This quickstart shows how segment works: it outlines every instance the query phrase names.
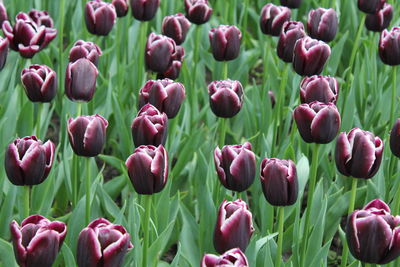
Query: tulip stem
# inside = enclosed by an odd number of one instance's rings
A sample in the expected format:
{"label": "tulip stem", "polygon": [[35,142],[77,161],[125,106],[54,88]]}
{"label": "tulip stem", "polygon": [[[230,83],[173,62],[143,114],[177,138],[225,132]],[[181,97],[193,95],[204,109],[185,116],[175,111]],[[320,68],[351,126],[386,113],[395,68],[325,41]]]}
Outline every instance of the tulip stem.
{"label": "tulip stem", "polygon": [[143,245],[143,254],[142,259],[143,257],[143,262],[142,266],[144,267],[148,267],[147,264],[148,257],[147,253],[149,245],[149,229],[150,215],[151,203],[152,199],[152,195],[142,195],[143,198],[145,203],[145,215],[143,225],[144,240]]}
{"label": "tulip stem", "polygon": [[223,61],[223,69],[222,76],[222,80],[227,80],[228,78],[228,63],[227,61]]}
{"label": "tulip stem", "polygon": [[393,82],[392,85],[391,100],[390,115],[390,119],[388,125],[389,128],[393,122],[394,124],[395,113],[394,106],[395,108],[396,90],[397,85],[396,82],[396,78],[397,70],[396,66],[393,66],[392,69],[393,70],[392,81]]}
{"label": "tulip stem", "polygon": [[[199,53],[199,49],[201,45],[201,25],[197,25],[195,29],[195,32],[194,47],[192,60],[193,64],[192,82],[190,90],[191,110],[190,115],[191,113],[191,123],[193,124],[195,121],[195,114],[197,114],[198,102],[196,83],[197,72]],[[191,130],[194,127],[190,127],[190,132]]]}
{"label": "tulip stem", "polygon": [[73,166],[72,185],[72,206],[75,208],[77,206],[78,190],[78,172],[79,164],[78,157],[73,151],[73,155],[72,162]]}
{"label": "tulip stem", "polygon": [[278,238],[278,246],[276,256],[275,266],[278,267],[280,267],[282,259],[282,251],[283,237],[283,233],[284,215],[284,207],[279,207],[278,210],[279,215]]}
{"label": "tulip stem", "polygon": [[220,118],[220,131],[219,140],[218,144],[221,149],[223,148],[221,147],[223,147],[225,143],[226,127],[226,119],[224,118]]}
{"label": "tulip stem", "polygon": [[147,37],[146,39],[147,33],[148,24],[145,20],[140,22],[139,37],[138,41],[140,46],[139,48],[138,55],[138,62],[137,79],[136,88],[133,89],[137,91],[135,92],[138,92],[144,80],[144,72],[145,74],[144,65],[145,49],[145,45],[147,41]]}
{"label": "tulip stem", "polygon": [[85,216],[86,221],[86,225],[88,225],[90,222],[90,217],[91,213],[90,206],[90,193],[91,181],[90,162],[90,157],[87,158],[86,166],[87,170],[86,185],[86,218]]}
{"label": "tulip stem", "polygon": [[36,134],[37,138],[41,139],[40,138],[40,132],[41,120],[41,116],[43,108],[44,103],[38,103],[37,117],[36,128]]}
{"label": "tulip stem", "polygon": [[30,190],[31,192],[30,186],[26,186],[28,185],[24,186],[23,187],[23,193],[24,197],[23,208],[23,214],[24,218],[27,218],[29,216],[30,212]]}

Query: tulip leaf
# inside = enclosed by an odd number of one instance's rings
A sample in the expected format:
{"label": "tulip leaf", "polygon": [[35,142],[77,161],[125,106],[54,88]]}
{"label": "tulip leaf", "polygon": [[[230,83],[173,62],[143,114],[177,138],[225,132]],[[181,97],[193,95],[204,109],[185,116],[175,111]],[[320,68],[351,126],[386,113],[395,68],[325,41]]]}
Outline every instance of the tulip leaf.
{"label": "tulip leaf", "polygon": [[5,266],[9,267],[18,266],[13,256],[14,254],[13,250],[13,246],[8,242],[0,238],[0,266]]}

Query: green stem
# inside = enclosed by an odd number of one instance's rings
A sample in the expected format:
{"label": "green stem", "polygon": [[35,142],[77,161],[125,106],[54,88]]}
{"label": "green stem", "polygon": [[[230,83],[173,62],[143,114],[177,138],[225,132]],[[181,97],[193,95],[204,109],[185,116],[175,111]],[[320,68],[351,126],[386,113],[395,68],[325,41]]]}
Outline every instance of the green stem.
{"label": "green stem", "polygon": [[222,79],[223,80],[227,80],[228,78],[228,62],[226,61],[221,62],[223,63]]}
{"label": "green stem", "polygon": [[82,102],[77,102],[77,108],[76,117],[77,117],[81,116],[82,112]]}
{"label": "green stem", "polygon": [[40,134],[41,118],[42,112],[44,103],[38,103],[37,117],[36,128],[36,135],[40,140]]}
{"label": "green stem", "polygon": [[223,147],[225,143],[226,127],[226,120],[228,120],[224,118],[220,118],[220,131],[219,140],[218,144],[221,149],[223,148],[221,147]]}
{"label": "green stem", "polygon": [[72,162],[73,166],[72,185],[72,206],[75,208],[77,206],[78,192],[78,175],[79,161],[78,157],[74,152]]}
{"label": "green stem", "polygon": [[366,264],[363,266],[367,267],[371,267],[372,265],[368,263],[364,263]]}
{"label": "green stem", "polygon": [[[64,51],[63,46],[64,48],[63,39],[64,32],[65,6],[65,0],[61,0],[59,8],[60,8],[59,16],[60,20],[60,23],[58,31],[59,45],[58,53],[59,53],[58,57],[58,61],[59,67],[58,69],[59,87],[61,87],[63,83],[63,75],[60,75],[64,72],[63,70],[63,66],[64,58],[63,53]],[[58,94],[60,102],[62,101],[62,94]]]}
{"label": "green stem", "polygon": [[23,214],[24,218],[27,218],[30,214],[30,190],[31,192],[30,186],[23,186],[24,203],[23,206]]}
{"label": "green stem", "polygon": [[243,31],[243,39],[245,44],[247,41],[247,27],[248,15],[247,17],[248,12],[246,11],[250,10],[248,8],[249,4],[249,0],[244,0],[244,5],[243,16],[243,23],[242,27]]}
{"label": "green stem", "polygon": [[86,221],[86,225],[88,225],[90,222],[90,217],[91,213],[90,206],[91,203],[90,202],[91,197],[90,196],[91,178],[90,165],[90,157],[87,158],[86,166],[87,170],[86,185],[86,218],[85,216]]}
{"label": "green stem", "polygon": [[144,197],[145,207],[145,213],[143,227],[144,236],[143,251],[143,257],[142,255],[143,262],[142,266],[144,267],[148,267],[147,262],[148,258],[148,254],[149,240],[149,229],[150,215],[151,203],[152,199],[152,195],[142,195],[143,199]]}
{"label": "green stem", "polygon": [[[195,121],[195,117],[198,111],[198,98],[196,84],[197,70],[199,58],[199,51],[201,44],[200,39],[201,35],[201,25],[197,25],[195,31],[195,40],[193,54],[192,63],[193,61],[193,73],[191,83],[190,94],[191,110],[190,115],[191,113],[191,122],[194,123]],[[194,127],[190,127],[191,130]]]}
{"label": "green stem", "polygon": [[140,21],[139,38],[138,40],[139,44],[138,59],[137,57],[138,62],[137,77],[136,85],[134,90],[138,92],[141,87],[142,86],[145,79],[144,61],[145,49],[145,45],[147,41],[147,32],[148,22],[142,21],[141,23]]}
{"label": "green stem", "polygon": [[282,251],[283,237],[283,233],[284,215],[284,207],[279,207],[279,215],[278,238],[278,245],[275,264],[276,267],[280,267],[282,260]]}
{"label": "green stem", "polygon": [[396,94],[396,89],[397,85],[396,80],[397,69],[396,66],[393,66],[392,71],[393,69],[392,82],[392,86],[391,99],[390,114],[390,118],[389,122],[388,127],[391,127],[391,124],[394,123],[395,113],[395,109],[394,111],[395,106]]}

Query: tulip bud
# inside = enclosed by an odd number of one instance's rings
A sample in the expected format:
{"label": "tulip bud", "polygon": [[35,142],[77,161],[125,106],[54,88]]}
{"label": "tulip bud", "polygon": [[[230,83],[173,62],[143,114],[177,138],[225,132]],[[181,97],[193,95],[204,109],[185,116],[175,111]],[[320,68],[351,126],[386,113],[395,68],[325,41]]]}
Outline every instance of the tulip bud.
{"label": "tulip bud", "polygon": [[8,39],[4,38],[3,39],[0,35],[0,72],[3,69],[7,59],[8,51],[9,47],[9,43]]}
{"label": "tulip bud", "polygon": [[288,62],[292,62],[293,58],[293,54],[294,48],[296,41],[306,36],[306,34],[304,31],[304,27],[302,23],[294,21],[290,21],[284,23],[279,39],[277,47],[277,54],[283,61]]}
{"label": "tulip bud", "polygon": [[30,11],[29,10],[28,14],[31,19],[39,26],[43,26],[42,25],[49,28],[52,28],[54,25],[52,18],[50,16],[47,11],[39,11],[34,9]]}
{"label": "tulip bud", "polygon": [[381,34],[380,36],[379,47],[379,54],[382,61],[385,64],[394,66],[395,65],[400,65],[400,27],[393,27],[391,31],[384,30]]}
{"label": "tulip bud", "polygon": [[271,103],[273,109],[276,103],[276,99],[273,91],[269,90],[268,92],[268,96],[269,96]]}
{"label": "tulip bud", "polygon": [[395,156],[400,158],[400,119],[397,119],[391,131],[390,138],[390,147],[391,151]]}
{"label": "tulip bud", "polygon": [[77,261],[78,267],[90,267],[94,266],[103,267],[109,266],[116,267],[122,266],[125,255],[133,246],[130,240],[130,236],[122,225],[116,225],[103,218],[100,218],[93,221],[85,228],[81,231],[78,238],[77,255]]}
{"label": "tulip bud", "polygon": [[96,86],[96,82],[98,71],[95,65],[89,60],[85,58],[81,58],[76,61],[69,63],[66,70],[65,87],[65,93],[70,100],[75,101],[83,101],[87,102],[91,100],[95,92]]}
{"label": "tulip bud", "polygon": [[253,182],[255,177],[256,165],[255,155],[249,142],[247,142],[242,145],[227,145],[222,148],[222,152],[218,147],[214,150],[214,161],[219,180],[226,188],[233,191],[242,192],[246,190],[251,186]]}
{"label": "tulip bud", "polygon": [[21,139],[18,138],[12,143],[8,147],[5,154],[5,170],[8,178],[13,185],[36,185],[42,183],[47,177],[52,167],[54,159],[55,145],[49,140],[44,144],[34,136],[28,136]]}
{"label": "tulip bud", "polygon": [[68,135],[71,146],[74,152],[79,156],[92,157],[96,156],[101,153],[106,140],[106,129],[108,125],[108,121],[100,115],[96,114],[91,116],[80,116],[74,119],[70,118],[68,121]]}
{"label": "tulip bud", "polygon": [[337,15],[334,9],[330,8],[331,9],[318,8],[310,11],[308,15],[307,28],[309,35],[313,38],[328,42],[332,41],[335,37],[337,31],[338,25],[338,20]]}
{"label": "tulip bud", "polygon": [[374,14],[380,10],[383,6],[386,1],[387,0],[358,0],[358,7],[360,10],[360,11],[371,14]]}
{"label": "tulip bud", "polygon": [[381,9],[374,14],[369,14],[366,16],[365,25],[366,27],[369,31],[380,32],[387,28],[389,26],[393,16],[393,9],[391,5],[386,3],[385,3],[382,9]]}
{"label": "tulip bud", "polygon": [[260,23],[261,31],[265,34],[275,36],[279,36],[281,32],[284,23],[290,20],[291,12],[289,8],[281,6],[276,6],[271,3],[267,3],[262,9],[260,19]]}
{"label": "tulip bud", "polygon": [[160,4],[160,0],[130,0],[130,4],[132,9],[132,14],[137,20],[144,21],[148,21],[152,19],[155,15]]}
{"label": "tulip bud", "polygon": [[298,181],[296,167],[292,160],[282,160],[274,158],[269,159],[265,158],[261,164],[261,170],[260,179],[263,192],[266,199],[271,205],[278,206],[286,206],[293,205],[297,201],[298,191]]}
{"label": "tulip bud", "polygon": [[87,28],[90,33],[102,36],[106,36],[111,31],[116,20],[117,15],[115,9],[115,8],[112,4],[104,2],[100,0],[93,0],[95,1],[90,1],[86,3],[85,12],[85,20]]}
{"label": "tulip bud", "polygon": [[145,104],[139,111],[136,118],[133,121],[131,126],[133,141],[136,147],[143,145],[152,145],[157,146],[161,144],[164,145],[166,140],[167,135],[167,131],[168,119],[166,114],[161,112],[151,104]]}
{"label": "tulip bud", "polygon": [[160,192],[166,186],[168,175],[168,156],[165,149],[161,144],[157,147],[150,145],[142,145],[135,149],[134,153],[126,160],[126,165],[130,179],[135,190],[139,194],[144,194],[148,195]]}
{"label": "tulip bud", "polygon": [[379,168],[382,158],[384,146],[383,142],[379,137],[375,137],[372,133],[354,127],[347,135],[345,132],[340,133],[337,139],[335,155],[335,160],[338,171],[343,175],[366,179],[371,178],[375,175]]}
{"label": "tulip bud", "polygon": [[175,53],[172,54],[171,63],[169,67],[166,72],[162,73],[158,73],[158,79],[162,79],[166,78],[174,80],[178,78],[179,76],[184,57],[184,48],[181,46],[176,46]]}
{"label": "tulip bud", "polygon": [[249,267],[249,264],[245,255],[239,248],[234,248],[232,249],[227,251],[223,254],[221,256],[217,256],[213,254],[206,254],[204,255],[201,263],[201,267],[226,267],[230,266],[239,267]]}
{"label": "tulip bud", "polygon": [[305,77],[302,81],[300,87],[300,98],[302,103],[310,103],[314,101],[318,101],[327,104],[331,102],[336,104],[338,98],[339,90],[339,86],[337,81],[334,77],[314,75],[310,77]]}
{"label": "tulip bud", "polygon": [[171,65],[173,57],[176,52],[176,45],[174,40],[168,37],[162,35],[158,35],[152,32],[147,39],[145,55],[145,59],[147,68],[155,72],[162,73],[166,72]]}
{"label": "tulip bud", "polygon": [[21,79],[24,86],[25,91],[30,101],[35,102],[49,102],[55,97],[57,89],[57,80],[56,73],[52,69],[45,65],[33,65],[28,68],[23,69]]}
{"label": "tulip bud", "polygon": [[210,106],[212,110],[216,116],[226,118],[230,118],[236,115],[240,111],[243,104],[243,100],[244,96],[243,87],[239,81],[225,80],[220,81],[215,81],[211,82],[208,86],[208,91],[210,99]]}
{"label": "tulip bud", "polygon": [[2,27],[3,22],[8,20],[8,16],[7,13],[6,8],[3,3],[4,2],[0,2],[0,27]]}
{"label": "tulip bud", "polygon": [[220,61],[225,61],[232,60],[238,57],[240,50],[240,44],[242,35],[239,29],[235,26],[220,25],[216,28],[212,28],[209,32],[209,36],[211,49],[215,60]]}
{"label": "tulip bud", "polygon": [[124,17],[128,13],[128,9],[129,9],[127,0],[113,0],[112,3],[116,11],[117,17]]}
{"label": "tulip bud", "polygon": [[163,20],[162,27],[162,31],[163,35],[165,35],[173,39],[177,45],[178,45],[182,44],[185,40],[188,31],[190,26],[191,25],[189,21],[183,14],[179,13],[178,14],[169,16],[166,16]]}
{"label": "tulip bud", "polygon": [[293,66],[295,71],[300,75],[305,76],[309,76],[321,73],[326,62],[330,55],[331,51],[329,45],[321,41],[316,40],[309,37],[305,37],[298,40],[295,45],[293,57]]}
{"label": "tulip bud", "polygon": [[30,267],[34,267],[38,266],[45,267],[51,267],[54,262],[66,236],[67,231],[67,227],[63,222],[55,221],[52,222],[40,215],[32,215],[23,220],[20,227],[16,221],[12,221],[10,224],[10,229],[15,257],[19,266]]}
{"label": "tulip bud", "polygon": [[205,23],[209,21],[211,15],[213,10],[210,6],[208,2],[208,0],[185,0],[185,4],[186,16],[189,20],[191,22],[195,24],[200,25]]}
{"label": "tulip bud", "polygon": [[233,248],[238,248],[242,251],[245,251],[252,235],[254,231],[254,228],[252,222],[252,215],[246,203],[240,199],[233,201],[223,201],[219,208],[214,234],[214,247],[217,252],[221,254]]}
{"label": "tulip bud", "polygon": [[356,210],[351,214],[348,217],[346,228],[346,237],[350,252],[355,258],[363,262],[383,265],[397,258],[400,254],[400,227],[398,227],[400,220],[400,216],[392,216],[390,213],[390,209],[386,203],[378,199],[375,199],[367,204],[362,210]]}
{"label": "tulip bud", "polygon": [[99,58],[102,54],[101,50],[96,44],[92,42],[87,42],[82,40],[78,40],[80,41],[75,42],[74,46],[71,49],[69,53],[69,60],[70,62],[74,62],[81,58],[85,58],[92,62],[96,67],[98,66],[98,62]]}
{"label": "tulip bud", "polygon": [[302,0],[280,0],[281,5],[294,9],[297,8],[299,8],[302,2]]}

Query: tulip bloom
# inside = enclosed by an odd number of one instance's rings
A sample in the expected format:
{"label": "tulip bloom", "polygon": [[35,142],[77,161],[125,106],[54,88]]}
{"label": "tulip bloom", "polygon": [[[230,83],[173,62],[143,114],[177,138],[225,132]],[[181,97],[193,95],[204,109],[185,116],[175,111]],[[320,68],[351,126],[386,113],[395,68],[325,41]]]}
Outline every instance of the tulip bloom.
{"label": "tulip bloom", "polygon": [[220,25],[216,28],[212,28],[209,32],[209,36],[211,49],[215,60],[220,61],[227,61],[232,60],[238,57],[240,50],[240,44],[242,35],[239,29],[235,26]]}
{"label": "tulip bloom", "polygon": [[44,25],[45,27],[52,28],[54,25],[53,21],[51,17],[48,13],[47,11],[39,11],[34,9],[30,11],[29,10],[28,14],[31,19],[39,26]]}
{"label": "tulip bloom", "polygon": [[108,121],[100,115],[96,114],[91,116],[80,116],[74,119],[69,117],[68,124],[68,135],[71,146],[75,153],[80,156],[91,157],[97,156],[102,150],[106,140],[106,129],[108,125]]}
{"label": "tulip bloom", "polygon": [[395,65],[400,65],[400,27],[393,27],[391,31],[384,30],[381,34],[379,44],[379,54],[382,61],[385,64],[394,66]]}
{"label": "tulip bloom", "polygon": [[129,9],[127,0],[113,0],[112,3],[116,11],[117,17],[124,17],[128,13],[128,9]]}
{"label": "tulip bloom", "polygon": [[100,218],[93,221],[85,228],[81,231],[78,238],[77,255],[77,261],[78,267],[89,267],[94,266],[103,267],[110,266],[117,267],[122,266],[125,254],[133,247],[132,243],[130,241],[130,235],[122,225],[116,225],[103,218]]}
{"label": "tulip bloom", "polygon": [[391,5],[386,3],[385,3],[383,7],[378,11],[374,14],[369,14],[366,16],[365,25],[368,30],[376,32],[380,32],[387,28],[390,24],[391,21],[393,17],[393,9]]}
{"label": "tulip bloom", "polygon": [[293,54],[294,48],[296,41],[306,36],[302,22],[290,21],[284,23],[279,39],[277,47],[277,54],[283,61],[288,62],[292,62],[293,58]]}
{"label": "tulip bloom", "polygon": [[283,25],[286,21],[289,21],[291,16],[291,12],[289,8],[282,6],[276,6],[271,3],[267,3],[262,9],[260,17],[260,25],[261,31],[265,34],[275,36],[279,36],[281,32]]}
{"label": "tulip bloom", "polygon": [[337,15],[334,9],[330,8],[331,9],[318,8],[310,11],[308,15],[307,28],[309,35],[313,38],[321,40],[325,42],[331,42],[335,37],[337,32],[338,24],[338,20]]}
{"label": "tulip bloom", "polygon": [[160,4],[160,0],[130,0],[130,4],[132,9],[132,15],[133,15],[135,19],[142,21],[148,21],[152,19],[155,15]]}
{"label": "tulip bloom", "polygon": [[379,137],[375,137],[372,133],[354,127],[347,135],[345,132],[340,133],[337,139],[335,155],[335,160],[338,171],[343,175],[366,179],[371,178],[375,175],[379,168],[382,158],[384,146],[383,142]]}
{"label": "tulip bloom", "polygon": [[145,59],[147,68],[155,72],[162,73],[166,72],[171,65],[175,55],[176,51],[176,45],[174,40],[168,37],[162,35],[158,35],[152,32],[147,39],[145,55]]}
{"label": "tulip bloom", "polygon": [[225,267],[229,266],[240,267],[249,267],[249,264],[245,255],[239,248],[234,248],[232,249],[227,251],[223,254],[221,256],[217,256],[213,254],[206,254],[204,255],[201,263],[201,267]]}
{"label": "tulip bloom", "polygon": [[8,51],[9,47],[9,43],[8,39],[4,38],[3,39],[0,35],[0,72],[3,69],[7,59]]}
{"label": "tulip bloom", "polygon": [[256,167],[256,161],[254,152],[252,152],[251,143],[247,142],[242,145],[227,145],[222,148],[222,150],[217,147],[214,151],[214,161],[219,180],[227,189],[239,192],[242,192],[246,190],[251,186],[253,182],[255,177]]}
{"label": "tulip bloom", "polygon": [[7,13],[6,8],[3,3],[4,2],[0,2],[0,27],[2,27],[3,22],[8,20],[8,16]]}
{"label": "tulip bloom", "polygon": [[85,20],[87,28],[90,33],[102,36],[106,36],[111,31],[116,20],[117,15],[115,9],[115,8],[112,4],[104,2],[100,0],[93,0],[95,1],[90,1],[86,3],[85,12]]}
{"label": "tulip bloom", "polygon": [[391,151],[395,156],[400,158],[400,119],[397,119],[391,131],[390,138],[390,147]]}
{"label": "tulip bloom", "polygon": [[158,79],[162,79],[166,78],[174,80],[178,78],[179,76],[184,57],[184,48],[181,46],[176,46],[175,51],[172,55],[171,60],[170,66],[168,68],[164,73],[158,73]]}
{"label": "tulip bloom", "polygon": [[281,5],[294,9],[297,8],[299,8],[302,2],[302,0],[280,0]]}
{"label": "tulip bloom", "polygon": [[90,61],[97,67],[99,58],[102,54],[101,50],[96,44],[92,42],[87,42],[82,40],[78,40],[80,41],[75,42],[74,46],[71,49],[69,53],[69,60],[71,63],[76,61],[81,58],[84,58],[89,60]]}
{"label": "tulip bloom", "polygon": [[209,21],[211,15],[213,10],[210,6],[208,2],[208,0],[185,0],[185,4],[186,16],[189,20],[191,22],[195,24],[200,25],[205,23]]}
{"label": "tulip bloom", "polygon": [[211,82],[208,86],[208,91],[210,99],[210,106],[215,115],[219,117],[226,118],[230,118],[236,115],[240,111],[243,104],[243,100],[244,96],[243,87],[239,81],[225,80],[221,81],[215,81]]}
{"label": "tulip bloom", "polygon": [[360,10],[360,11],[371,14],[374,14],[380,10],[383,6],[386,1],[387,0],[358,0],[358,7]]}
{"label": "tulip bloom", "polygon": [[331,102],[336,104],[338,98],[339,90],[339,86],[337,81],[334,77],[314,75],[310,77],[305,77],[302,81],[300,87],[300,99],[302,103],[310,103],[314,101],[318,101],[327,104]]}
{"label": "tulip bloom", "polygon": [[188,31],[191,24],[187,18],[182,14],[178,13],[179,14],[164,17],[162,24],[162,31],[163,35],[165,35],[173,39],[177,45],[178,45],[182,44],[185,40]]}
{"label": "tulip bloom", "polygon": [[56,73],[52,69],[45,65],[33,65],[28,68],[23,69],[21,77],[22,82],[26,93],[30,101],[35,102],[49,102],[55,97],[57,89],[57,80]]}
{"label": "tulip bloom", "polygon": [[214,238],[213,240],[216,251],[221,254],[233,248],[238,248],[242,251],[245,251],[252,235],[254,231],[254,228],[252,222],[252,215],[246,203],[240,199],[233,201],[223,201],[219,208],[217,219],[214,232]]}
{"label": "tulip bloom", "polygon": [[12,184],[17,185],[36,185],[42,183],[47,177],[51,169],[54,160],[55,146],[52,141],[48,141],[44,144],[34,136],[28,136],[21,139],[18,138],[12,143],[8,147],[5,154],[5,169],[7,176]]}
{"label": "tulip bloom", "polygon": [[367,204],[363,209],[354,211],[348,218],[346,228],[346,236],[351,254],[357,259],[363,262],[383,265],[397,258],[400,254],[400,227],[398,227],[400,220],[400,216],[392,216],[390,213],[390,209],[386,203],[378,199],[375,199]]}

